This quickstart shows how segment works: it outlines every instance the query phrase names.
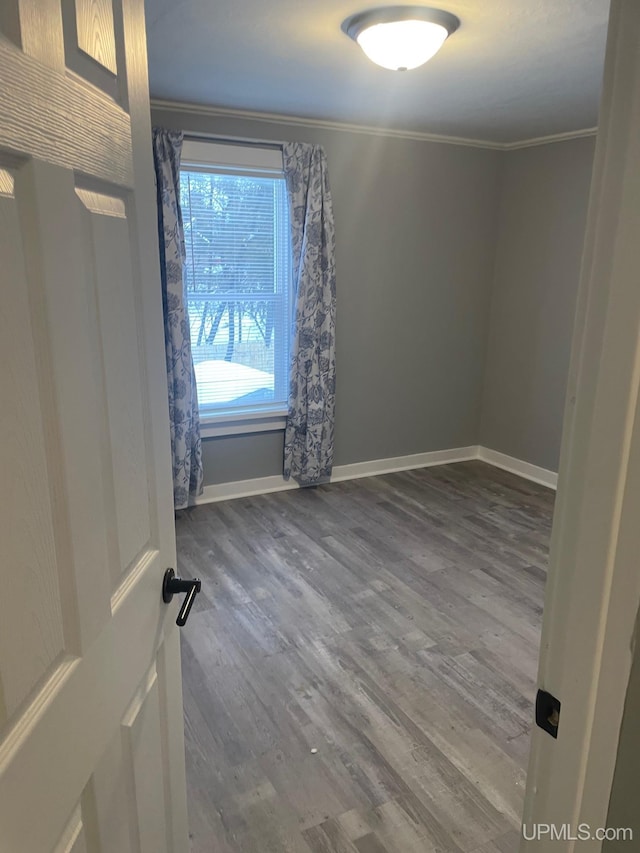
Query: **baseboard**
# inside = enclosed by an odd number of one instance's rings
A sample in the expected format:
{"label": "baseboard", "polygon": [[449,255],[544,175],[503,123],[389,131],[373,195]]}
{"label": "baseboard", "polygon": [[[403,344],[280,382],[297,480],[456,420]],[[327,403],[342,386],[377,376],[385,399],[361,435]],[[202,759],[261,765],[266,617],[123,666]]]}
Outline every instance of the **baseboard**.
{"label": "baseboard", "polygon": [[477,459],[478,447],[474,446],[427,452],[405,456],[388,458],[355,463],[334,467],[331,482],[335,482],[428,467]]}
{"label": "baseboard", "polygon": [[[464,447],[361,462],[334,467],[331,482],[335,482],[439,465],[478,459],[478,446]],[[298,484],[293,480],[285,481],[281,475],[265,477],[206,486],[202,495],[193,501],[197,505],[299,488]]]}
{"label": "baseboard", "polygon": [[292,480],[287,481],[280,475],[209,485],[204,487],[203,494],[195,499],[194,503],[198,505],[246,497],[299,488],[298,484]]}
{"label": "baseboard", "polygon": [[[553,489],[557,488],[557,473],[485,447],[473,446],[435,451],[361,462],[334,467],[331,482],[336,482],[409,470],[478,459],[494,466]],[[198,505],[300,488],[294,480],[287,481],[280,475],[210,485],[205,487],[202,495],[193,502]]]}
{"label": "baseboard", "polygon": [[478,449],[477,458],[489,464],[550,488],[556,489],[558,476],[555,472],[549,470],[485,447],[479,445]]}

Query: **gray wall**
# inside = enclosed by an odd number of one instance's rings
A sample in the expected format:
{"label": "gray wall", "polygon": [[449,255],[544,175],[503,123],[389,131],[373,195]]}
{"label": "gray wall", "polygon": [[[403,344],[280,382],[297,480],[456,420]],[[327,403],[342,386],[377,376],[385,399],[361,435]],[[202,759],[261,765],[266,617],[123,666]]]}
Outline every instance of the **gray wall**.
{"label": "gray wall", "polygon": [[[630,827],[633,831],[633,842],[620,840],[604,842],[603,853],[622,853],[640,849],[640,727],[637,723],[640,719],[640,649],[636,643],[626,699],[621,729],[606,827],[617,828]],[[637,643],[639,625],[637,624],[635,635]]]}
{"label": "gray wall", "polygon": [[503,153],[495,271],[479,444],[557,472],[567,375],[595,139],[586,138]]}
{"label": "gray wall", "polygon": [[[477,444],[494,253],[500,152],[336,130],[282,125],[155,109],[153,123],[189,131],[249,138],[308,141],[323,144],[327,154],[337,233],[337,362],[336,465]],[[217,483],[282,473],[282,433],[262,433],[204,441],[205,484]]]}

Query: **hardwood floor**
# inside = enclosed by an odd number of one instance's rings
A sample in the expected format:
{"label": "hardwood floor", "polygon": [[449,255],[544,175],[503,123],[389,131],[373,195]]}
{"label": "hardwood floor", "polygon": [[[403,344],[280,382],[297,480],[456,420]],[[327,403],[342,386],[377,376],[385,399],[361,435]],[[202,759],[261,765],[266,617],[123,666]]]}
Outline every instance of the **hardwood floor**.
{"label": "hardwood floor", "polygon": [[185,511],[177,521],[179,568],[186,575],[200,575],[204,586],[182,635],[188,788],[193,853],[424,853],[435,852],[516,853],[529,743],[553,492],[479,462],[469,462],[208,505]]}

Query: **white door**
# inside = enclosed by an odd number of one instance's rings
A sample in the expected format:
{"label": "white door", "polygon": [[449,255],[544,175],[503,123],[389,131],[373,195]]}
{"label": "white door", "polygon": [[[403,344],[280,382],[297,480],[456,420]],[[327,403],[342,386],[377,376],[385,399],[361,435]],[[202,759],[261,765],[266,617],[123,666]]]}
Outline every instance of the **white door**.
{"label": "white door", "polygon": [[175,622],[178,599],[168,606],[161,599],[162,576],[175,559],[164,348],[150,136],[143,0],[3,0],[0,9],[0,659],[0,850],[4,853],[81,853],[185,853],[187,842],[179,646]]}
{"label": "white door", "polygon": [[[538,728],[534,730],[524,817],[528,841],[523,847],[536,853],[601,850],[600,840],[575,841],[582,834],[596,835],[605,828],[625,694],[636,636],[636,620],[640,598],[640,15],[640,4],[632,0],[612,0],[603,92],[571,369],[543,631],[539,685],[562,701],[556,740]],[[536,823],[556,826],[536,837]],[[638,850],[638,838],[628,848]]]}

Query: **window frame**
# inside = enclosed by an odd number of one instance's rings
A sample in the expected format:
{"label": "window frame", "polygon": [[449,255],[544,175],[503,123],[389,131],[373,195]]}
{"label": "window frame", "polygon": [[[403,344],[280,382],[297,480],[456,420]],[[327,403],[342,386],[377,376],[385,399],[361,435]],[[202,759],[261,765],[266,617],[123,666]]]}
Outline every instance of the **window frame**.
{"label": "window frame", "polygon": [[[280,145],[257,144],[219,140],[184,138],[180,167],[184,171],[212,172],[217,174],[256,175],[260,177],[284,177],[282,150]],[[203,438],[231,435],[241,435],[269,431],[279,431],[285,429],[288,410],[286,401],[243,409],[239,407],[233,411],[216,412],[199,407],[200,431]],[[289,239],[289,260],[286,273],[286,306],[289,325],[293,318],[293,300],[291,246]],[[288,385],[288,377],[284,378],[285,392]]]}

